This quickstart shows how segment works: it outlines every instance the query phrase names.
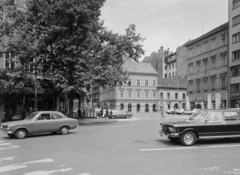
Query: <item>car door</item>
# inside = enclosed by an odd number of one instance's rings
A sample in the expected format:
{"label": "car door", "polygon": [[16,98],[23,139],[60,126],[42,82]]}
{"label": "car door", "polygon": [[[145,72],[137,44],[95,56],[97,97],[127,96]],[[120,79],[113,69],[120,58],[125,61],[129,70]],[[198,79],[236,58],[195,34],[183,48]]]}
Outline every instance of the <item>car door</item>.
{"label": "car door", "polygon": [[224,114],[220,111],[211,111],[207,118],[206,119],[203,125],[203,137],[220,137],[226,135],[226,124],[223,115]]}
{"label": "car door", "polygon": [[240,116],[238,112],[236,111],[224,111],[224,115],[226,122],[226,131],[228,135],[240,135]]}
{"label": "car door", "polygon": [[33,133],[37,133],[50,132],[52,131],[52,121],[50,115],[50,113],[41,113],[35,120],[33,124]]}
{"label": "car door", "polygon": [[63,123],[64,125],[64,121],[65,121],[61,115],[57,113],[53,113],[51,114],[53,129],[54,131],[58,131],[62,125]]}

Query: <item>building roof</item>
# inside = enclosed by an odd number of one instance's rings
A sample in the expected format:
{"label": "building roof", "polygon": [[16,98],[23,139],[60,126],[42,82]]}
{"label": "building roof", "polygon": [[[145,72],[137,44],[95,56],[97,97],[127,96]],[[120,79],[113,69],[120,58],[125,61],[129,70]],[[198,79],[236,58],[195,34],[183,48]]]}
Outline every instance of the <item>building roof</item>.
{"label": "building roof", "polygon": [[167,88],[182,88],[186,89],[187,87],[187,83],[186,79],[184,79],[178,78],[180,79],[174,78],[160,78],[159,76],[158,81],[158,87]]}
{"label": "building roof", "polygon": [[224,30],[228,30],[228,24],[229,26],[228,22],[226,23],[225,23],[217,27],[203,35],[197,38],[190,41],[183,45],[186,47],[187,47],[197,42],[210,36],[216,33],[217,32],[218,32],[224,29]]}
{"label": "building roof", "polygon": [[151,74],[157,74],[155,75],[159,74],[157,72],[150,63],[141,63],[132,61],[130,62],[125,62],[124,64],[124,68],[128,71],[126,72],[132,73],[136,73]]}

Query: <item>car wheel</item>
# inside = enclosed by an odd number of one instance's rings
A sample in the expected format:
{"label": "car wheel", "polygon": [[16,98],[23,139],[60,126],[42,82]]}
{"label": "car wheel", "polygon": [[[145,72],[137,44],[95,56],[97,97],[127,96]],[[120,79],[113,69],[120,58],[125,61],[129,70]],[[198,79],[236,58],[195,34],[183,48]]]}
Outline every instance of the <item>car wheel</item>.
{"label": "car wheel", "polygon": [[27,133],[28,132],[24,129],[18,129],[15,133],[15,137],[19,139],[22,139],[26,137]]}
{"label": "car wheel", "polygon": [[8,134],[9,137],[12,138],[15,136],[12,134]]}
{"label": "car wheel", "polygon": [[196,136],[193,132],[189,131],[187,131],[182,134],[184,135],[182,135],[180,140],[183,145],[187,146],[191,146],[195,144],[196,140]]}
{"label": "car wheel", "polygon": [[60,132],[63,136],[64,135],[68,134],[69,130],[70,129],[66,126],[64,126],[60,128]]}

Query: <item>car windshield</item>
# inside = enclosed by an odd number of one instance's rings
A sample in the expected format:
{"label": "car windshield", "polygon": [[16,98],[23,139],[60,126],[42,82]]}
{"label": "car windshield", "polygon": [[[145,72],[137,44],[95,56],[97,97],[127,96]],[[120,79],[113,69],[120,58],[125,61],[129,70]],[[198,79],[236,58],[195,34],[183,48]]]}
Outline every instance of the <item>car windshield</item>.
{"label": "car windshield", "polygon": [[205,119],[208,113],[208,111],[200,111],[193,113],[193,114],[188,120],[188,121],[197,122],[204,122]]}
{"label": "car windshield", "polygon": [[31,120],[39,113],[36,112],[34,112],[32,113],[25,118],[27,120]]}

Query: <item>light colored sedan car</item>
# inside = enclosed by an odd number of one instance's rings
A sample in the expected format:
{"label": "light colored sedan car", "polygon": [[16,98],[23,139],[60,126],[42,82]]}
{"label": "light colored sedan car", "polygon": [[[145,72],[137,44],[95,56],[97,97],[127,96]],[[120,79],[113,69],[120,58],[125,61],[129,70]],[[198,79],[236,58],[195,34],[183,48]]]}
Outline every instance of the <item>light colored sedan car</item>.
{"label": "light colored sedan car", "polygon": [[23,120],[10,122],[2,123],[1,128],[9,137],[14,137],[14,136],[19,139],[25,138],[26,136],[30,134],[34,134],[50,132],[54,134],[58,132],[59,132],[64,135],[68,133],[70,129],[75,129],[78,125],[78,120],[66,117],[65,115],[60,112],[56,111],[37,111],[32,113]]}

